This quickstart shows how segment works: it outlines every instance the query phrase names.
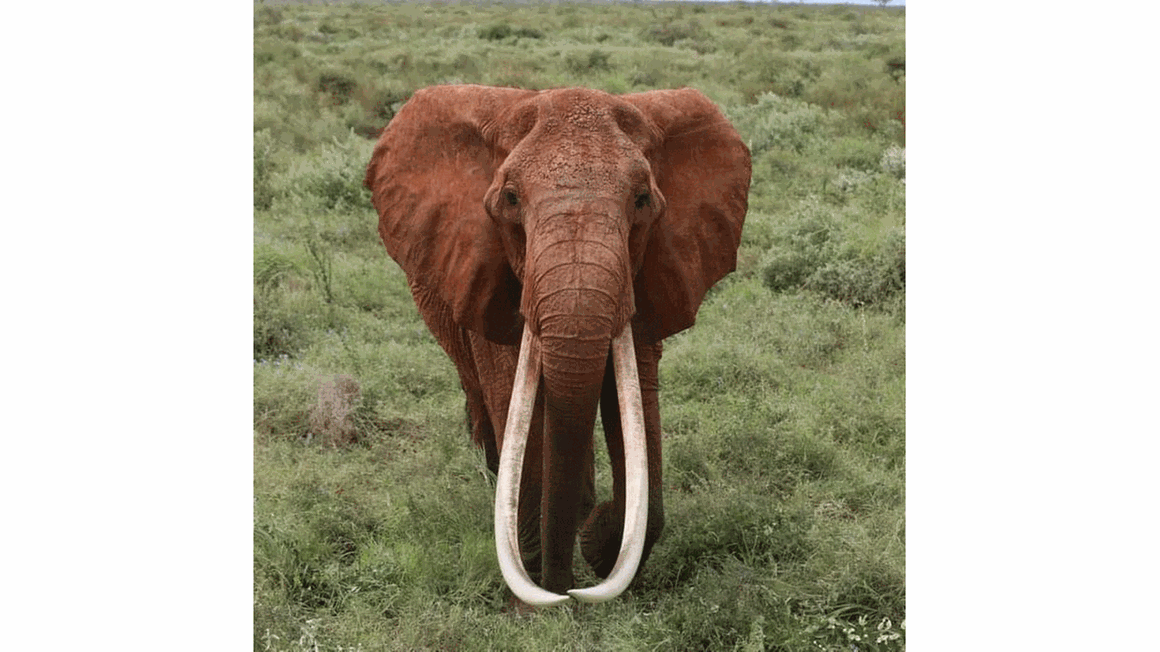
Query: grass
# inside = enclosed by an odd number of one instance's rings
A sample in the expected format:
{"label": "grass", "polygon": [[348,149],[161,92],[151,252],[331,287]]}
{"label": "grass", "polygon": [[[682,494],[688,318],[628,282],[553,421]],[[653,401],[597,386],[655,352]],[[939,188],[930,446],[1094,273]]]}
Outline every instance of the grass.
{"label": "grass", "polygon": [[[832,6],[690,5],[258,4],[254,12],[254,648],[261,650],[571,649],[898,650],[905,648],[905,140],[904,11]],[[467,435],[457,373],[417,315],[401,271],[384,253],[362,177],[376,134],[415,89],[447,81],[545,88],[578,84],[618,92],[693,85],[721,104],[753,151],[754,178],[737,271],[710,292],[694,328],[668,339],[661,368],[667,531],[634,586],[613,603],[520,616],[507,612],[507,595],[495,561],[491,519],[493,481]],[[610,492],[606,455],[597,454],[602,492]]]}

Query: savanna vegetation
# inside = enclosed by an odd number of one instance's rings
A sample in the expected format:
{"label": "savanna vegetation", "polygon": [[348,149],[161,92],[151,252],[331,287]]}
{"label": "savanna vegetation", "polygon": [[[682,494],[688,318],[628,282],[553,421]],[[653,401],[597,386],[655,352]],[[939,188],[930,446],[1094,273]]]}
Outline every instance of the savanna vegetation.
{"label": "savanna vegetation", "polygon": [[[254,8],[254,649],[259,650],[900,650],[905,648],[905,236],[905,11],[872,7],[728,4],[257,4]],[[612,603],[523,614],[510,612],[492,541],[492,490],[482,454],[470,445],[456,371],[419,318],[401,271],[385,253],[362,179],[375,136],[416,88],[459,82],[539,88],[581,85],[618,93],[684,86],[700,88],[727,112],[753,152],[753,184],[737,270],[711,291],[693,328],[668,340],[661,366],[667,529],[633,587]],[[610,474],[597,446],[601,492],[610,493]]]}

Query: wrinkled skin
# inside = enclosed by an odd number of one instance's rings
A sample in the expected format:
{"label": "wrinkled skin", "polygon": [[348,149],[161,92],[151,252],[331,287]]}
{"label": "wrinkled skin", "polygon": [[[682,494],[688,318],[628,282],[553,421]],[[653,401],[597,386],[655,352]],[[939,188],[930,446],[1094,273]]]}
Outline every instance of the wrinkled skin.
{"label": "wrinkled skin", "polygon": [[[664,338],[691,325],[706,290],[734,268],[750,180],[750,153],[721,112],[698,91],[687,89],[616,96],[587,89],[536,91],[475,86],[443,86],[417,91],[383,132],[367,170],[366,182],[380,217],[379,232],[388,252],[403,268],[423,319],[455,364],[465,391],[473,439],[485,452],[491,470],[497,469],[522,330],[526,322],[542,351],[542,372],[520,485],[519,510],[520,554],[532,580],[557,594],[574,586],[571,562],[577,532],[583,556],[601,578],[607,576],[617,558],[622,528],[625,485],[621,423],[610,365],[609,341],[627,325],[633,330],[643,403],[648,466],[648,511],[644,559],[664,528],[657,370]],[[599,407],[613,466],[613,501],[595,505],[593,427]]]}

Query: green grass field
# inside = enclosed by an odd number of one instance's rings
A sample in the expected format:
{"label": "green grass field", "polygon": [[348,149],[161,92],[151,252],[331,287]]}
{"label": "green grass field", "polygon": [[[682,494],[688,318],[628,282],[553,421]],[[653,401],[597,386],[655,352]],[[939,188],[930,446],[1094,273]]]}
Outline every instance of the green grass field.
{"label": "green grass field", "polygon": [[[254,5],[254,646],[256,650],[900,650],[905,648],[905,10],[872,7],[657,4],[434,4]],[[401,271],[385,253],[362,178],[377,133],[416,88],[459,82],[542,88],[581,85],[618,93],[682,86],[698,87],[724,109],[752,149],[754,177],[737,270],[711,291],[693,328],[667,340],[661,371],[667,518],[666,532],[630,590],[610,604],[511,614],[491,539],[493,479],[470,442],[456,371],[418,316]],[[598,483],[610,494],[610,475],[598,445]]]}

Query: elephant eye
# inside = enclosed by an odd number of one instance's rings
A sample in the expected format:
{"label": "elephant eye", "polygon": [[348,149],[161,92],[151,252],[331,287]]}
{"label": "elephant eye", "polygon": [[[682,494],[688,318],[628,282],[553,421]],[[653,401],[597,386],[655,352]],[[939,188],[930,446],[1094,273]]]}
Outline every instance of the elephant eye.
{"label": "elephant eye", "polygon": [[651,205],[651,198],[650,194],[646,192],[641,194],[637,196],[635,203],[636,209],[641,209],[647,206]]}
{"label": "elephant eye", "polygon": [[519,204],[519,200],[515,192],[510,190],[506,190],[508,191],[504,191],[504,198],[510,206],[516,206]]}

